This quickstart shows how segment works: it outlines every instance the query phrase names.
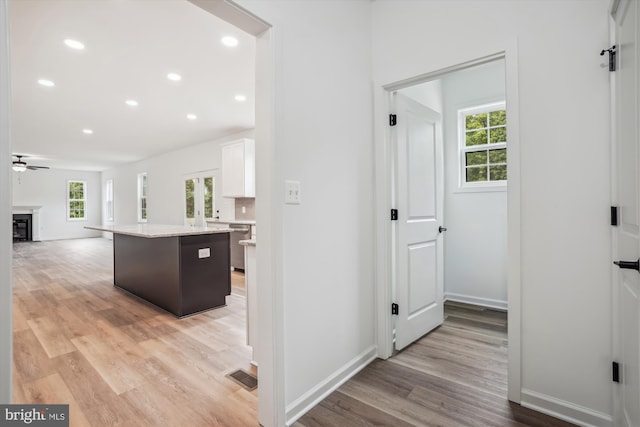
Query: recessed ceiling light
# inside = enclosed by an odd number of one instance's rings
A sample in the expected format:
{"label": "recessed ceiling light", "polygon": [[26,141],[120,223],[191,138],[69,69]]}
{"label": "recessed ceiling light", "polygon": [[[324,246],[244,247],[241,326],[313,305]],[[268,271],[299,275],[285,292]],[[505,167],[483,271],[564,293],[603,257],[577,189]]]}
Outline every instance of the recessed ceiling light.
{"label": "recessed ceiling light", "polygon": [[55,86],[55,83],[53,81],[46,79],[39,79],[38,82],[41,85],[47,87],[51,87]]}
{"label": "recessed ceiling light", "polygon": [[85,134],[90,135],[94,133],[93,130],[89,129],[84,129],[81,131]]}
{"label": "recessed ceiling light", "polygon": [[166,75],[169,80],[175,81],[179,81],[182,79],[181,75],[180,75],[176,73],[170,73]]}
{"label": "recessed ceiling light", "polygon": [[78,50],[83,50],[85,49],[85,45],[83,43],[76,40],[70,39],[65,39],[64,42],[67,46],[73,49]]}
{"label": "recessed ceiling light", "polygon": [[238,45],[239,43],[238,39],[234,37],[230,36],[226,36],[221,39],[221,43],[226,46],[229,47],[234,47]]}
{"label": "recessed ceiling light", "polygon": [[129,106],[134,107],[139,105],[139,104],[136,100],[130,99],[129,99],[124,102]]}
{"label": "recessed ceiling light", "polygon": [[247,99],[245,95],[239,94],[235,96],[235,100],[239,102],[243,102]]}
{"label": "recessed ceiling light", "polygon": [[194,114],[187,114],[187,119],[192,120],[196,120],[197,118],[198,117]]}

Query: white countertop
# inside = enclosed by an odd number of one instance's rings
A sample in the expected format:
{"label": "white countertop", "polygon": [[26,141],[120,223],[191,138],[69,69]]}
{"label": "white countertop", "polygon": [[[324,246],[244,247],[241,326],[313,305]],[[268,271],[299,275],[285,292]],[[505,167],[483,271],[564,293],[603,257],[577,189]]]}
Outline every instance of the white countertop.
{"label": "white countertop", "polygon": [[101,231],[147,238],[170,237],[208,234],[221,233],[227,233],[233,231],[229,228],[224,228],[198,227],[174,225],[152,224],[136,224],[132,225],[114,225],[86,226],[83,228]]}
{"label": "white countertop", "polygon": [[221,220],[223,219],[219,220],[207,221],[207,223],[212,224],[224,224],[243,225],[256,225],[256,221],[254,220]]}

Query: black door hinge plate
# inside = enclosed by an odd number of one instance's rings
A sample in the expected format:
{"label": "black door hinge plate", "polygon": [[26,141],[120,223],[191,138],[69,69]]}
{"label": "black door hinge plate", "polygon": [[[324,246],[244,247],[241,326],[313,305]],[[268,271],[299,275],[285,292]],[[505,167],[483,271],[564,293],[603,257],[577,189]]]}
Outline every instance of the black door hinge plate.
{"label": "black door hinge plate", "polygon": [[392,303],[392,315],[398,315],[399,313],[399,307],[397,303]]}
{"label": "black door hinge plate", "polygon": [[618,207],[616,206],[611,206],[611,226],[617,226],[618,224]]}
{"label": "black door hinge plate", "polygon": [[621,383],[620,382],[619,370],[619,366],[618,362],[614,362],[616,361],[612,362],[612,378],[613,382]]}
{"label": "black door hinge plate", "polygon": [[398,210],[396,209],[391,209],[391,219],[392,221],[396,221],[398,218]]}
{"label": "black door hinge plate", "polygon": [[397,122],[397,118],[396,114],[390,114],[389,117],[389,125],[391,126],[395,126]]}

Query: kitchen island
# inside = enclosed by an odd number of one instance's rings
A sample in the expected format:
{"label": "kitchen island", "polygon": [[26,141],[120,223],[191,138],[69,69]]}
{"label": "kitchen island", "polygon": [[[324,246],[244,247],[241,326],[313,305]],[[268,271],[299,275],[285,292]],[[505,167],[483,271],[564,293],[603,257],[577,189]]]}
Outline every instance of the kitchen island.
{"label": "kitchen island", "polygon": [[216,228],[142,224],[117,226],[110,225],[90,226],[84,228],[113,233],[114,265],[114,285],[179,317],[183,317],[214,308],[226,305],[226,296],[231,293],[231,282],[229,241],[231,229],[227,228]]}

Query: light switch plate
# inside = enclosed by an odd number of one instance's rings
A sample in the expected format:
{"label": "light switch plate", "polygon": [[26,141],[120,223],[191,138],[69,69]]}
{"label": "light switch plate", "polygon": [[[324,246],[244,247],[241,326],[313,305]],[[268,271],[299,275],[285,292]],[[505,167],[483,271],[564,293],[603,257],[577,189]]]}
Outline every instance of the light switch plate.
{"label": "light switch plate", "polygon": [[301,204],[301,186],[299,181],[285,180],[285,204]]}

